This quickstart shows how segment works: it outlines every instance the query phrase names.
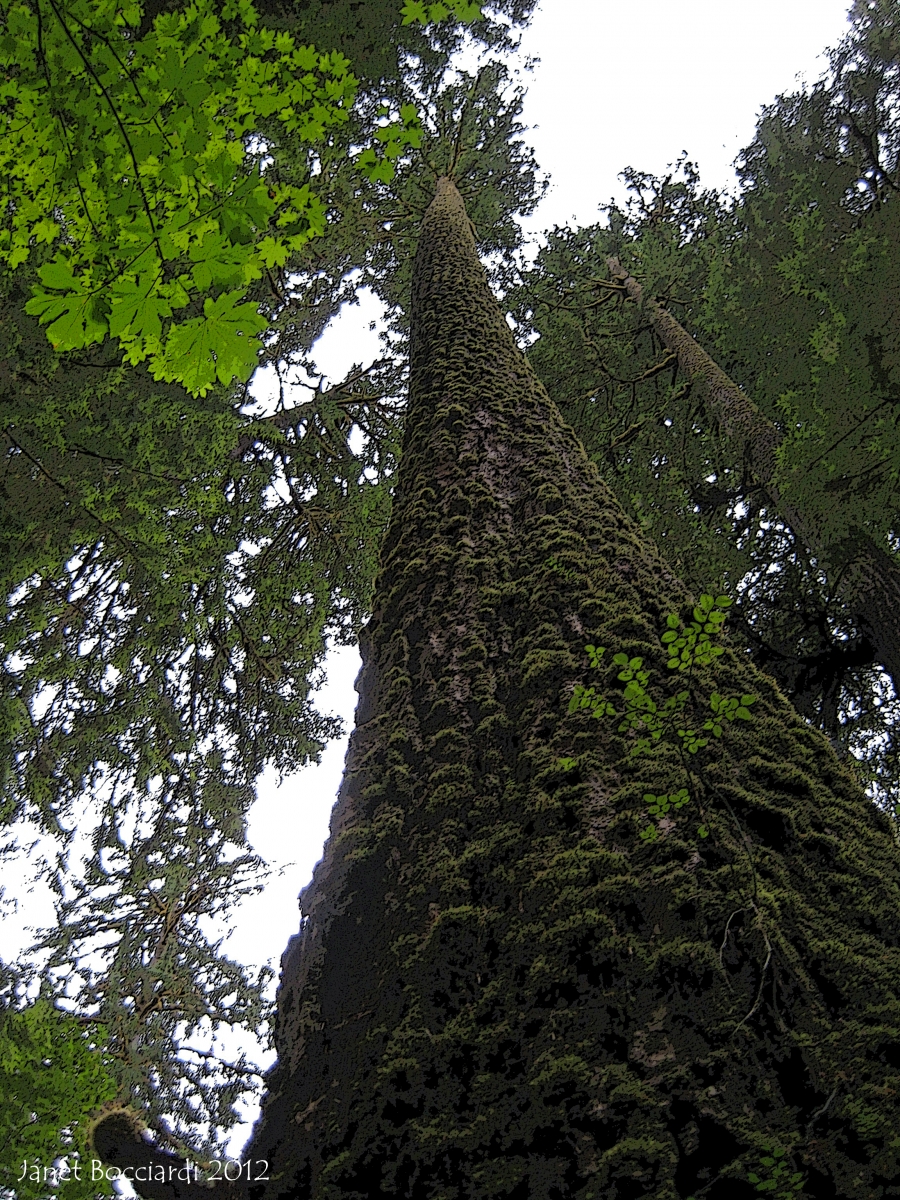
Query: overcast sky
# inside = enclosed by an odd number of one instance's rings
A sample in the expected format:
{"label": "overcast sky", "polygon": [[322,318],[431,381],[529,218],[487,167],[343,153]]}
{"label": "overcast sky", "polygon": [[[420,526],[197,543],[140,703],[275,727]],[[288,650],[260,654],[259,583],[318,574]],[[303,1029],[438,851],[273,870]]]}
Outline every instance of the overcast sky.
{"label": "overcast sky", "polygon": [[550,193],[528,225],[530,229],[550,228],[555,223],[589,224],[597,220],[597,205],[626,194],[617,176],[627,165],[659,175],[683,150],[698,164],[704,185],[730,189],[736,182],[731,164],[740,150],[752,140],[759,110],[779,94],[794,91],[798,74],[812,83],[826,67],[821,51],[836,44],[847,28],[847,0],[544,0],[522,40],[522,52],[541,58],[529,85],[524,113],[540,165],[552,178]]}
{"label": "overcast sky", "polygon": [[[540,166],[551,178],[550,191],[526,227],[531,235],[560,223],[590,224],[598,219],[598,205],[625,195],[617,174],[627,165],[659,174],[684,151],[698,164],[703,185],[730,189],[736,180],[730,163],[752,138],[758,111],[778,94],[795,90],[798,75],[814,81],[826,66],[820,52],[837,42],[846,28],[847,0],[544,0],[522,42],[522,55],[541,58],[533,73],[522,76],[529,90],[524,115]],[[235,931],[227,944],[230,955],[248,963],[276,962],[290,935],[298,929],[297,894],[319,859],[346,747],[345,740],[328,747],[319,766],[308,768],[276,788],[270,776],[263,777],[250,822],[250,835],[258,851],[279,871],[262,896],[247,901],[237,915]],[[367,329],[378,309],[368,302],[348,310],[319,343],[319,365],[333,381],[341,378],[352,363],[380,355],[378,336]],[[342,714],[350,726],[356,698],[352,685],[360,662],[354,649],[343,649],[329,656],[329,680],[320,697],[322,710]],[[22,920],[48,920],[44,905],[23,910]],[[10,924],[4,939],[7,945],[15,930]],[[244,1135],[232,1142],[237,1151]]]}

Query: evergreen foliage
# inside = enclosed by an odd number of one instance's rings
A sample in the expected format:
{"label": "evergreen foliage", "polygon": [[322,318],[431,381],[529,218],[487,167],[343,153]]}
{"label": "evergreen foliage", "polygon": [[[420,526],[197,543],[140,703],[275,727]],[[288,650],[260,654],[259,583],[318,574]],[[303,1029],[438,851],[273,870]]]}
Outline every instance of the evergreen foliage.
{"label": "evergreen foliage", "polygon": [[43,997],[19,1011],[9,1008],[0,1011],[0,1192],[26,1200],[41,1200],[63,1183],[73,1200],[92,1200],[99,1195],[112,1195],[112,1189],[105,1180],[91,1180],[88,1132],[90,1116],[116,1093],[116,1082],[97,1046],[104,1038],[102,1027],[87,1028],[75,1017],[58,1011]]}
{"label": "evergreen foliage", "polygon": [[49,951],[46,973],[66,995],[65,1004],[101,1024],[103,1058],[116,1085],[115,1096],[141,1111],[144,1120],[179,1144],[168,1127],[174,1114],[179,1137],[211,1157],[221,1152],[222,1135],[240,1118],[235,1103],[261,1086],[260,1070],[241,1053],[229,1058],[213,1048],[224,1029],[248,1029],[264,1045],[271,1013],[266,991],[272,972],[267,966],[256,973],[222,954],[222,935],[211,941],[209,933],[244,895],[261,891],[266,877],[263,865],[246,844],[243,817],[248,798],[208,781],[203,789],[162,802],[151,793],[144,804],[129,808],[109,803],[92,838],[94,854],[82,878],[59,870],[54,881],[59,895],[58,924],[37,941],[36,951]]}

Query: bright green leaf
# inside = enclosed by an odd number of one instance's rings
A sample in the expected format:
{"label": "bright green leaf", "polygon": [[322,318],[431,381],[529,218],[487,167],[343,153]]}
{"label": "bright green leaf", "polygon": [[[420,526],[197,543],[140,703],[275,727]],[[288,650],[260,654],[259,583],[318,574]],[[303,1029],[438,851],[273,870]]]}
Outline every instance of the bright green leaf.
{"label": "bright green leaf", "polygon": [[428,13],[421,0],[406,0],[401,10],[403,18],[402,24],[406,25],[417,22],[427,26],[429,19]]}
{"label": "bright green leaf", "polygon": [[204,316],[187,321],[171,328],[163,355],[152,363],[154,377],[168,380],[179,379],[192,394],[203,395],[215,381],[228,384],[234,376],[244,379],[252,372],[257,360],[259,344],[253,335],[265,328],[266,322],[254,305],[240,302],[243,297],[242,291],[232,291],[214,299],[208,298],[204,303]]}

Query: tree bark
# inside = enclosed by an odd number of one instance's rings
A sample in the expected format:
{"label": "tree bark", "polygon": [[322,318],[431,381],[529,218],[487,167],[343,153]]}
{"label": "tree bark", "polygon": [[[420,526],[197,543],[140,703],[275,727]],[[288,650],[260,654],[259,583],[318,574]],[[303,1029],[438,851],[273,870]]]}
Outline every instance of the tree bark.
{"label": "tree bark", "polygon": [[[356,726],[324,856],[301,900],[302,926],[283,958],[276,1036],[278,1057],[245,1162],[267,1162],[269,1179],[248,1185],[249,1200],[489,1200],[671,1200],[696,1194],[711,1200],[756,1195],[748,1176],[774,1144],[806,1175],[817,1198],[885,1196],[899,1173],[894,1133],[900,1126],[900,860],[886,819],[871,806],[821,735],[805,724],[767,677],[731,649],[690,678],[691,692],[752,693],[755,714],[687,763],[668,741],[642,756],[620,721],[567,710],[575,683],[594,683],[621,708],[619,669],[589,670],[585,643],[642,658],[659,700],[685,683],[671,677],[660,635],[669,613],[688,615],[694,602],[619,507],[524,360],[489,290],[457,188],[443,179],[422,224],[413,282],[410,401],[397,491],[363,655]],[[692,798],[648,840],[645,794],[667,793],[687,784]]]}
{"label": "tree bark", "polygon": [[783,437],[778,430],[661,303],[644,295],[642,285],[629,274],[615,256],[606,261],[612,275],[621,281],[630,299],[642,307],[664,345],[676,354],[683,373],[702,388],[710,411],[721,430],[749,466],[753,478],[814,557],[833,570],[838,589],[861,633],[874,645],[877,659],[892,678],[895,694],[900,696],[900,569],[894,559],[861,529],[851,544],[829,545],[825,533],[782,495],[776,483],[777,453]]}

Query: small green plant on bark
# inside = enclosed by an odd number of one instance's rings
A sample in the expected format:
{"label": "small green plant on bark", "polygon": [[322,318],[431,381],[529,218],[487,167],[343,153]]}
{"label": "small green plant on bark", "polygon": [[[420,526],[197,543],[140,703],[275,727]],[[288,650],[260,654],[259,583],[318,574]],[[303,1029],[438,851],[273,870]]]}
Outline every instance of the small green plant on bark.
{"label": "small green plant on bark", "polygon": [[[638,734],[630,753],[634,757],[650,754],[658,743],[669,742],[678,748],[688,779],[688,786],[662,794],[645,793],[643,797],[653,822],[640,833],[641,838],[650,842],[658,836],[658,822],[670,812],[684,807],[691,799],[691,776],[686,755],[694,756],[709,744],[709,736],[720,738],[729,722],[751,719],[750,707],[757,697],[745,694],[728,698],[714,691],[705,704],[711,715],[701,724],[686,718],[695,705],[692,686],[694,666],[709,666],[725,649],[713,641],[720,635],[732,600],[726,596],[703,594],[690,622],[686,624],[675,614],[668,614],[661,640],[669,654],[667,668],[685,674],[687,686],[658,703],[648,689],[651,672],[643,667],[643,659],[618,652],[611,660],[619,669],[616,678],[625,685],[622,695],[624,711],[594,688],[576,684],[569,705],[569,713],[587,709],[595,719],[620,717],[618,732]],[[592,668],[600,669],[606,647],[589,644],[585,647]],[[570,770],[576,760],[559,759],[560,768]],[[701,839],[709,835],[705,824],[697,829]]]}
{"label": "small green plant on bark", "polygon": [[[747,1181],[753,1185],[755,1192],[772,1200],[801,1200],[804,1182],[803,1172],[794,1171],[788,1151],[784,1147],[764,1146],[762,1157],[755,1160],[755,1169],[747,1172]],[[700,1200],[692,1195],[686,1200]]]}
{"label": "small green plant on bark", "polygon": [[787,1149],[779,1147],[764,1147],[764,1156],[758,1160],[757,1170],[748,1172],[747,1180],[754,1185],[757,1193],[771,1196],[773,1200],[798,1200],[802,1193],[804,1182],[802,1172],[794,1171]]}

